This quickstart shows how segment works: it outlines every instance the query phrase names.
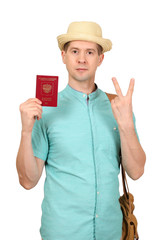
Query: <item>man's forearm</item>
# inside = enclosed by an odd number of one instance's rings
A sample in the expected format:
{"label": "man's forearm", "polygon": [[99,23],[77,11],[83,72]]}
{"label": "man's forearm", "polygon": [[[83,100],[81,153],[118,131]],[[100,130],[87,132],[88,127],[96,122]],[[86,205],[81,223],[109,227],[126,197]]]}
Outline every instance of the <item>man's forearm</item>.
{"label": "man's forearm", "polygon": [[144,167],[146,159],[146,156],[141,145],[138,140],[134,127],[134,125],[130,125],[132,126],[119,127],[121,145],[122,163],[125,170],[130,177],[135,180],[141,177],[144,171]]}
{"label": "man's forearm", "polygon": [[23,132],[21,134],[21,140],[19,150],[17,155],[16,164],[17,169],[19,177],[20,184],[27,189],[29,189],[35,185],[37,181],[38,177],[38,168],[36,160],[33,154],[32,144],[31,139],[31,133],[27,133]]}

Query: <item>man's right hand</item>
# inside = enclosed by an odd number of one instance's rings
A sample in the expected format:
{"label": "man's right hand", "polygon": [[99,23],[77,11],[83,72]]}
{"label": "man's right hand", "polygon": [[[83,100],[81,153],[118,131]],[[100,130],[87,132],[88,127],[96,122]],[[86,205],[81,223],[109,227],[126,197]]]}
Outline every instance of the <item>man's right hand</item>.
{"label": "man's right hand", "polygon": [[22,132],[24,132],[31,133],[34,125],[35,119],[36,119],[35,116],[37,116],[37,120],[41,119],[42,117],[42,105],[41,107],[42,102],[39,99],[35,98],[31,98],[24,102],[25,103],[20,104],[19,109],[21,114],[22,128]]}

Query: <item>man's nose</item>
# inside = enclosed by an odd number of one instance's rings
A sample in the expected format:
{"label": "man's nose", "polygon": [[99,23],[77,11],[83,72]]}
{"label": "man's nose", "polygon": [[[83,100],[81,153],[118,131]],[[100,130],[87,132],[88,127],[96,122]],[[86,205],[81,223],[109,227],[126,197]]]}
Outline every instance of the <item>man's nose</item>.
{"label": "man's nose", "polygon": [[78,63],[86,63],[86,57],[85,53],[81,52],[78,57]]}

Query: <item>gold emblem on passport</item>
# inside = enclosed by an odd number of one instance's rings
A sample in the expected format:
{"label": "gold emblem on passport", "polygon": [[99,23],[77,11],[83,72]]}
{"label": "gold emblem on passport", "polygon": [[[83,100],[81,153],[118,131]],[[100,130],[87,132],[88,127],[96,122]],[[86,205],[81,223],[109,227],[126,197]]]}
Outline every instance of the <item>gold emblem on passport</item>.
{"label": "gold emblem on passport", "polygon": [[51,92],[52,88],[52,85],[48,84],[43,84],[42,88],[44,93],[48,93],[47,94]]}
{"label": "gold emblem on passport", "polygon": [[42,82],[41,85],[41,92],[42,96],[49,96],[53,95],[54,85],[53,87],[53,82],[50,83],[46,82]]}

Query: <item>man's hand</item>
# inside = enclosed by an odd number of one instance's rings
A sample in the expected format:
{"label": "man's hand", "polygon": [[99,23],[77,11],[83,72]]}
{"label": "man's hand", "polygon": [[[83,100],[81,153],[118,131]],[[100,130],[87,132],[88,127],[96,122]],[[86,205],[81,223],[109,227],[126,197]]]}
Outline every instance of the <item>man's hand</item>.
{"label": "man's hand", "polygon": [[127,92],[126,96],[123,96],[121,89],[115,77],[112,78],[112,79],[117,95],[118,96],[111,100],[111,105],[113,113],[113,114],[118,124],[118,126],[123,128],[130,127],[134,127],[132,109],[132,96],[134,88],[134,84],[135,80],[132,78],[130,81],[129,87]]}
{"label": "man's hand", "polygon": [[145,153],[138,140],[134,127],[132,108],[132,98],[134,87],[134,79],[131,79],[130,82],[128,90],[126,96],[123,96],[122,92],[116,78],[112,78],[112,79],[117,95],[112,101],[111,99],[111,105],[114,116],[118,124],[119,131],[120,135],[121,147],[122,160],[122,164],[124,168],[127,173],[132,179],[136,180],[142,176],[144,172],[144,167],[146,159],[146,157]]}
{"label": "man's hand", "polygon": [[37,120],[40,120],[38,119],[42,118],[42,105],[41,107],[42,102],[38,99],[36,98],[32,98],[30,99],[29,99],[25,102],[20,105],[19,109],[21,114],[22,128],[22,132],[24,132],[31,133],[32,131],[33,126],[36,118],[34,117],[37,116]]}

